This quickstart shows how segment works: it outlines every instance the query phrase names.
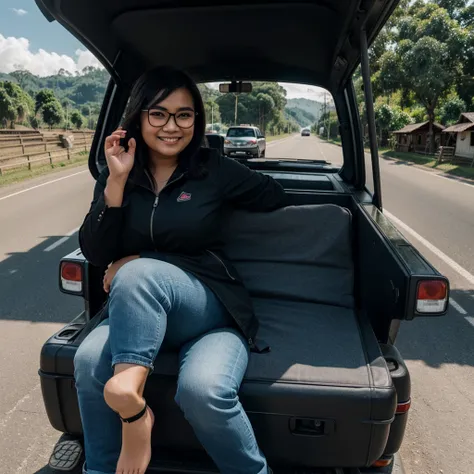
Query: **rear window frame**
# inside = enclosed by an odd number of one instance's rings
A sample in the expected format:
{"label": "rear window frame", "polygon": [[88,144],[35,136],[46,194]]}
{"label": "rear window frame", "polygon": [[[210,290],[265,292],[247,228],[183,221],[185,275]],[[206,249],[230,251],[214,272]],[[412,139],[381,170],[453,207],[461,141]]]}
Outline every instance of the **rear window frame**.
{"label": "rear window frame", "polygon": [[[251,127],[230,127],[227,132],[226,137],[233,138],[257,138],[257,133],[255,129]],[[240,136],[230,135],[228,134],[232,131],[230,130],[249,130],[253,133],[252,137],[243,135],[244,136]]]}

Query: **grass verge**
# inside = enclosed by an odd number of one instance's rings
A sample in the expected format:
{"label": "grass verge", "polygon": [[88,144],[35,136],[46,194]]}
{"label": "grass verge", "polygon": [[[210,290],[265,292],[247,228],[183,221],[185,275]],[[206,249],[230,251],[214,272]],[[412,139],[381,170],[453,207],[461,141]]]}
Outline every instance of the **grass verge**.
{"label": "grass verge", "polygon": [[[438,164],[436,158],[432,156],[425,156],[414,153],[410,153],[396,152],[387,147],[383,147],[378,149],[379,156],[382,158],[391,158],[408,163],[410,163],[425,167],[430,169],[437,170],[447,175],[459,177],[474,180],[474,168],[468,165],[444,162],[445,163]],[[330,143],[337,145],[341,145],[340,138],[327,140]],[[365,148],[365,153],[370,153],[370,148]]]}
{"label": "grass verge", "polygon": [[396,159],[404,162],[411,163],[442,172],[448,175],[461,177],[474,180],[474,167],[472,167],[460,164],[444,162],[438,165],[435,157],[429,156],[424,156],[413,153],[406,153],[391,151],[387,151],[381,154],[381,157],[387,157]]}
{"label": "grass verge", "polygon": [[70,161],[60,161],[53,163],[53,165],[48,164],[35,166],[29,171],[26,167],[3,172],[2,176],[0,176],[0,187],[2,187],[24,181],[36,177],[56,172],[64,169],[76,167],[87,163],[89,154],[90,153],[85,151],[76,154]]}

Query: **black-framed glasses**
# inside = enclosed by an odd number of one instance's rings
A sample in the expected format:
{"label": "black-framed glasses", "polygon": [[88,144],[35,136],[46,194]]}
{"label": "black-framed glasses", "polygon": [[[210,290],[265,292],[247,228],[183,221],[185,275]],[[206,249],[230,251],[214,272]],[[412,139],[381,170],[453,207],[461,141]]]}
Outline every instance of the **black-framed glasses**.
{"label": "black-framed glasses", "polygon": [[148,109],[142,109],[143,112],[147,112],[149,124],[153,127],[164,127],[169,121],[171,116],[173,117],[175,122],[178,127],[183,129],[190,128],[194,125],[195,119],[197,112],[190,110],[186,110],[180,111],[174,114],[164,110],[153,108]]}

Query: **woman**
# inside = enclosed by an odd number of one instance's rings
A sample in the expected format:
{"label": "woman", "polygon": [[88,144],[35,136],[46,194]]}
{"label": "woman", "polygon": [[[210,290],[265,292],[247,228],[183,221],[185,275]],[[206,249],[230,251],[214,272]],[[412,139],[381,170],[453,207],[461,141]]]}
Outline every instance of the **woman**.
{"label": "woman", "polygon": [[[109,293],[107,318],[89,334],[79,347],[75,359],[75,377],[84,432],[86,459],[84,471],[89,474],[144,474],[151,457],[151,432],[155,417],[143,397],[145,384],[159,350],[163,347],[178,350],[180,366],[176,401],[203,446],[223,473],[260,474],[270,472],[264,456],[258,446],[250,423],[238,399],[238,392],[247,366],[250,349],[258,350],[255,340],[258,324],[253,313],[250,299],[236,271],[219,250],[222,244],[219,233],[223,220],[233,206],[258,211],[269,211],[285,205],[285,192],[277,182],[209,149],[202,148],[205,126],[204,108],[198,88],[183,72],[160,67],[143,75],[133,87],[123,126],[105,139],[105,152],[108,168],[97,180],[92,204],[79,233],[81,249],[91,264],[109,266],[104,279],[104,290]],[[129,150],[119,144],[122,138]]]}

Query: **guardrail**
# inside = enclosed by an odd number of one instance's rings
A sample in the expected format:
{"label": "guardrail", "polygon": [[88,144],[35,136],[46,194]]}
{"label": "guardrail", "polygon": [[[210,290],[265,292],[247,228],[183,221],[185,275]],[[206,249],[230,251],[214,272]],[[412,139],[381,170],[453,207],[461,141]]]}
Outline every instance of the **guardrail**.
{"label": "guardrail", "polygon": [[[89,146],[86,144],[79,148],[67,149],[62,152],[53,155],[54,151],[36,153],[18,156],[17,159],[22,157],[26,158],[26,161],[17,161],[17,162],[4,165],[0,165],[0,176],[2,176],[5,170],[24,167],[22,166],[27,166],[30,171],[33,164],[38,163],[49,161],[49,162],[52,167],[56,160],[63,159],[67,159],[69,162],[73,156],[85,151],[89,151]],[[46,154],[47,152],[48,156],[43,158],[31,159],[33,157]],[[8,161],[12,161],[9,158]]]}

